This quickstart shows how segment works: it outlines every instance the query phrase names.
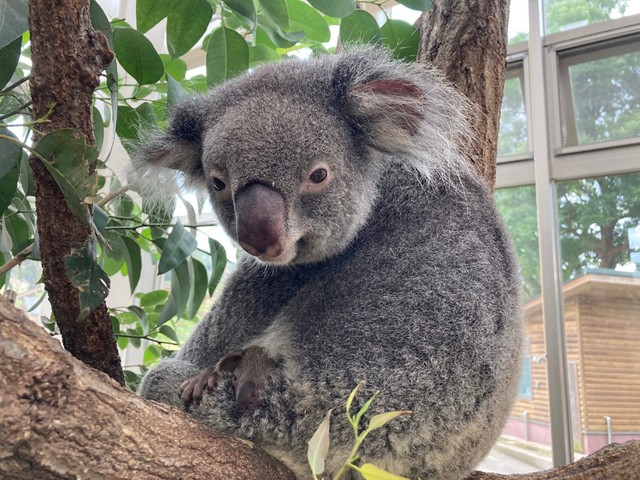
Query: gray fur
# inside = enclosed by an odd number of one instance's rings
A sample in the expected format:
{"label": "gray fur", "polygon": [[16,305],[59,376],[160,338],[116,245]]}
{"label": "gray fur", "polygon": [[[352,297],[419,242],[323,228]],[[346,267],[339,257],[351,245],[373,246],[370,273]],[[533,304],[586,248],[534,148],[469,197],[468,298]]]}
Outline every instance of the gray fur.
{"label": "gray fur", "polygon": [[[336,56],[304,61],[289,61],[261,67],[177,108],[167,132],[152,138],[140,148],[139,160],[180,170],[191,183],[207,187],[222,225],[235,238],[234,198],[248,185],[259,182],[282,194],[286,204],[286,239],[295,255],[284,264],[243,256],[211,313],[203,319],[181,351],[152,369],[142,381],[141,395],[183,407],[179,385],[232,351],[261,345],[279,366],[262,393],[266,404],[248,412],[238,407],[228,378],[188,409],[194,417],[220,430],[252,439],[289,464],[302,479],[310,477],[305,454],[306,444],[327,411],[334,407],[329,468],[333,473],[352,444],[352,432],[343,414],[346,398],[358,381],[366,381],[361,398],[382,390],[371,411],[412,410],[414,414],[401,417],[367,437],[361,459],[407,477],[463,479],[491,448],[506,420],[517,390],[522,332],[518,272],[509,239],[486,187],[467,167],[456,146],[470,130],[465,121],[469,111],[466,102],[431,69],[398,63],[375,49],[358,49]],[[322,193],[301,193],[307,169],[321,161],[332,169],[331,183]],[[223,173],[229,185],[226,193],[214,192],[210,172]]]}

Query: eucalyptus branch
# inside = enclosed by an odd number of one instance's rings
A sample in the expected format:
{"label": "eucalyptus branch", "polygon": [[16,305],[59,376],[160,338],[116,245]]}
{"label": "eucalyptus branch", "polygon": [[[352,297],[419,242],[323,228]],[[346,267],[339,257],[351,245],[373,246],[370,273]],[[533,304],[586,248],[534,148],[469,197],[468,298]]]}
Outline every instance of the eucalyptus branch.
{"label": "eucalyptus branch", "polygon": [[161,345],[165,344],[175,346],[180,346],[180,343],[171,341],[166,341],[158,340],[148,335],[136,335],[130,334],[114,333],[114,336],[118,337],[131,338],[142,339],[157,343],[157,344]]}
{"label": "eucalyptus branch", "polygon": [[[104,229],[109,230],[136,230],[139,228],[151,227],[162,228],[174,227],[176,223],[148,223],[144,222],[137,225],[129,226],[108,226]],[[206,222],[208,223],[196,224],[188,224],[182,225],[186,228],[193,228],[197,229],[202,227],[215,226],[218,224],[215,222]]]}

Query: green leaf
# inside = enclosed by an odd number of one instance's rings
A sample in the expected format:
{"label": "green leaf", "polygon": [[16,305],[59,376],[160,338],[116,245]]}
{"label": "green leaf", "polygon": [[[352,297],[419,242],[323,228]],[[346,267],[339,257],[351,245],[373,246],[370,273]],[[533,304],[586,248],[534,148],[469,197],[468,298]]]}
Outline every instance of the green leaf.
{"label": "green leaf", "polygon": [[12,77],[18,64],[20,56],[22,43],[22,38],[20,36],[8,44],[0,50],[0,90],[2,90]]}
{"label": "green leaf", "polygon": [[33,177],[33,173],[29,164],[28,157],[21,152],[18,157],[21,157],[20,164],[20,175],[19,179],[23,192],[28,196],[35,196],[35,182]]}
{"label": "green leaf", "polygon": [[158,305],[164,303],[167,299],[169,295],[169,292],[165,290],[156,290],[145,294],[140,297],[140,305],[143,307],[148,307]]}
{"label": "green leaf", "polygon": [[80,311],[78,320],[83,320],[99,305],[104,301],[109,292],[109,287],[110,283],[109,278],[96,262],[95,257],[95,243],[90,239],[81,247],[72,249],[70,254],[64,258],[66,273],[69,280],[79,291],[79,303]]}
{"label": "green leaf", "polygon": [[376,393],[370,398],[364,404],[356,415],[355,420],[356,425],[360,423],[359,422],[362,417],[368,410],[375,399],[378,395],[380,391],[376,391]]}
{"label": "green leaf", "polygon": [[411,414],[414,412],[408,411],[393,411],[375,415],[371,418],[367,431],[372,431],[382,427],[392,420],[396,418],[401,415]]}
{"label": "green leaf", "polygon": [[362,475],[365,480],[410,480],[405,477],[393,474],[382,469],[372,464],[368,463],[356,469]]}
{"label": "green leaf", "polygon": [[[15,193],[16,193],[21,164],[20,160],[22,153],[21,147],[17,144],[4,139],[0,138],[0,215],[4,212],[11,203]],[[17,139],[14,134],[5,128],[0,127],[0,134]]]}
{"label": "green leaf", "polygon": [[160,328],[159,332],[164,335],[168,338],[176,342],[179,342],[177,335],[174,329],[168,325],[164,325]]}
{"label": "green leaf", "polygon": [[125,236],[121,236],[122,240],[124,243],[125,248],[123,252],[124,259],[127,266],[127,270],[131,294],[135,291],[140,278],[142,265],[140,249],[139,245],[133,240]]}
{"label": "green leaf", "polygon": [[[135,140],[139,138],[140,131],[150,129],[157,124],[156,118],[151,105],[149,102],[143,102],[135,109],[125,105],[118,105],[118,116],[116,124],[116,132],[120,138],[124,139]],[[127,141],[124,146],[128,148]]]}
{"label": "green leaf", "polygon": [[178,57],[188,52],[205,33],[208,26],[215,11],[207,0],[183,0],[178,3],[176,8],[169,14],[167,22],[167,45],[169,53],[173,58]]}
{"label": "green leaf", "polygon": [[172,109],[178,102],[181,97],[186,93],[184,89],[180,83],[172,78],[169,74],[166,75],[168,87],[167,98],[167,108]]}
{"label": "green leaf", "polygon": [[40,139],[35,149],[44,159],[39,159],[54,179],[64,196],[70,210],[79,221],[89,226],[89,212],[86,205],[96,193],[98,188],[96,172],[89,174],[89,165],[95,164],[99,153],[86,143],[81,133],[72,129],[61,129],[49,133]]}
{"label": "green leaf", "polygon": [[104,235],[106,232],[106,227],[109,219],[108,215],[101,207],[94,203],[93,208],[93,221],[96,228],[100,234]]}
{"label": "green leaf", "polygon": [[328,24],[324,18],[314,9],[307,4],[299,0],[286,0],[290,18],[290,29],[293,31],[304,31],[306,39],[322,42],[328,42],[331,36]]}
{"label": "green leaf", "polygon": [[363,382],[359,382],[350,394],[347,400],[346,407],[346,413],[351,423],[351,420],[350,409],[357,393]]}
{"label": "green leaf", "polygon": [[136,25],[138,30],[143,33],[146,32],[170,14],[180,2],[180,0],[136,0]]}
{"label": "green leaf", "polygon": [[419,32],[410,24],[401,20],[396,20],[388,19],[380,29],[382,43],[392,51],[395,57],[410,62],[415,61],[417,55],[420,39]]}
{"label": "green leaf", "polygon": [[280,56],[272,49],[267,46],[263,45],[258,45],[254,46],[249,46],[249,63],[250,67],[279,60]]}
{"label": "green leaf", "polygon": [[329,434],[330,430],[330,417],[333,410],[329,410],[308,443],[307,457],[311,470],[314,475],[319,475],[323,473],[325,468],[325,461],[328,453],[330,442]]}
{"label": "green leaf", "polygon": [[380,39],[380,30],[374,16],[363,10],[356,10],[350,15],[341,20],[339,38],[344,45],[356,43],[362,44],[371,43],[377,43]]}
{"label": "green leaf", "polygon": [[355,9],[355,0],[309,0],[309,2],[314,8],[331,17],[342,18],[351,14]]}
{"label": "green leaf", "polygon": [[136,316],[137,320],[140,325],[142,329],[142,333],[146,336],[149,332],[149,324],[147,316],[145,311],[141,308],[134,305],[128,307],[130,312],[131,312]]}
{"label": "green leaf", "polygon": [[28,19],[28,0],[0,0],[0,48],[3,48],[20,36],[27,30],[28,26],[27,17]]}
{"label": "green leaf", "polygon": [[183,81],[185,78],[187,70],[187,66],[185,62],[178,58],[173,58],[167,54],[159,54],[164,66],[165,74],[169,75],[178,81]]}
{"label": "green leaf", "polygon": [[209,41],[206,60],[207,78],[207,82],[209,87],[217,85],[241,73],[247,69],[249,64],[249,50],[246,42],[240,34],[224,27],[220,27],[213,32]]}
{"label": "green leaf", "polygon": [[201,262],[193,258],[192,257],[193,273],[193,288],[190,295],[189,306],[187,312],[187,318],[194,318],[196,315],[203,301],[207,291],[208,275],[206,268]]}
{"label": "green leaf", "polygon": [[209,238],[210,253],[212,264],[212,272],[208,287],[209,295],[212,295],[220,280],[226,266],[227,260],[226,252],[223,246],[216,240]]}
{"label": "green leaf", "polygon": [[119,62],[126,71],[141,85],[154,83],[161,79],[164,72],[164,67],[158,54],[149,40],[141,33],[136,30],[125,27],[116,27],[114,31],[114,51]]}
{"label": "green leaf", "polygon": [[432,0],[397,0],[398,3],[407,7],[414,10],[421,11],[425,11],[433,9]]}
{"label": "green leaf", "polygon": [[258,0],[263,10],[276,25],[286,31],[290,29],[289,20],[289,12],[288,12],[286,0]]}
{"label": "green leaf", "polygon": [[222,0],[230,9],[255,23],[256,19],[256,12],[255,7],[253,1],[243,0]]}
{"label": "green leaf", "polygon": [[92,114],[93,114],[94,134],[96,143],[96,147],[99,152],[102,147],[104,139],[104,130],[105,126],[101,114],[97,108],[93,107]]}
{"label": "green leaf", "polygon": [[90,16],[92,25],[94,29],[100,31],[106,38],[111,49],[115,48],[114,47],[113,38],[113,34],[109,20],[105,13],[96,0],[90,0]]}
{"label": "green leaf", "polygon": [[171,278],[171,290],[169,298],[157,322],[158,327],[162,325],[175,316],[181,316],[185,310],[189,300],[191,285],[188,262],[182,262],[172,271]]}
{"label": "green leaf", "polygon": [[178,219],[171,233],[167,239],[160,258],[158,268],[158,274],[163,274],[173,269],[183,262],[197,247],[197,243],[193,235],[186,231],[179,219]]}

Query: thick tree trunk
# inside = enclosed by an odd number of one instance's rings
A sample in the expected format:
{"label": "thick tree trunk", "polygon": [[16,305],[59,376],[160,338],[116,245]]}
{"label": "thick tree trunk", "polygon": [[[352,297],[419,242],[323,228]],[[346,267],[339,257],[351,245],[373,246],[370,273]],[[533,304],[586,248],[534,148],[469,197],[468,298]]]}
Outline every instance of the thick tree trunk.
{"label": "thick tree trunk", "polygon": [[463,146],[468,158],[493,189],[495,182],[497,143],[505,73],[509,0],[433,0],[433,10],[425,14],[419,22],[422,36],[418,60],[434,64],[460,91],[466,95],[477,108],[478,112],[471,120],[475,127],[476,137],[467,145]]}
{"label": "thick tree trunk", "polygon": [[[249,442],[222,435],[195,421],[175,408],[142,399],[124,389],[104,375],[89,368],[69,355],[42,329],[27,319],[25,315],[0,297],[0,412],[0,478],[21,479],[144,479],[286,480],[295,478],[285,467]],[[574,464],[543,472],[521,475],[505,475],[476,472],[468,480],[628,480],[640,478],[640,440],[620,445],[612,445]]]}
{"label": "thick tree trunk", "polygon": [[[29,0],[29,21],[33,69],[30,78],[34,117],[43,119],[52,108],[48,122],[38,125],[39,132],[46,133],[63,128],[73,128],[81,132],[88,144],[95,145],[92,118],[92,95],[99,82],[99,75],[114,57],[103,35],[92,28],[89,15],[89,0]],[[66,348],[79,359],[124,384],[124,378],[107,308],[104,302],[84,320],[79,321],[79,292],[66,278],[64,260],[73,248],[79,248],[92,238],[93,233],[89,227],[83,225],[73,216],[57,184],[38,159],[32,158],[30,162],[36,182],[36,210],[45,288]]]}
{"label": "thick tree trunk", "polygon": [[295,478],[284,466],[248,441],[231,438],[215,432],[172,407],[145,400],[126,390],[104,375],[89,368],[64,351],[58,343],[6,301],[0,298],[0,412],[0,478],[17,479],[160,479],[226,479],[286,480]]}

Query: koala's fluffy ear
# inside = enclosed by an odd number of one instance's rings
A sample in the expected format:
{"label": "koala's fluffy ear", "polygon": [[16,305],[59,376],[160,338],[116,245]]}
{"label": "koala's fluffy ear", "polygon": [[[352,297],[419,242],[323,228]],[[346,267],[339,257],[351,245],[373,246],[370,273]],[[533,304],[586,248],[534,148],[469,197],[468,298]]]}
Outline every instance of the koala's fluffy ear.
{"label": "koala's fluffy ear", "polygon": [[350,112],[359,122],[367,140],[372,146],[387,152],[400,152],[408,150],[412,144],[412,140],[419,132],[425,117],[425,103],[423,93],[419,86],[409,80],[400,78],[391,78],[371,81],[353,85],[348,92],[348,103]]}
{"label": "koala's fluffy ear", "polygon": [[243,351],[236,351],[227,354],[224,358],[219,361],[217,368],[221,371],[233,371],[237,368],[241,361],[243,356]]}
{"label": "koala's fluffy ear", "polygon": [[206,114],[203,100],[199,98],[193,98],[179,104],[171,114],[166,132],[152,134],[138,146],[135,158],[137,162],[165,167],[181,171],[192,181],[203,179],[204,174],[202,162],[202,140],[204,119]]}

